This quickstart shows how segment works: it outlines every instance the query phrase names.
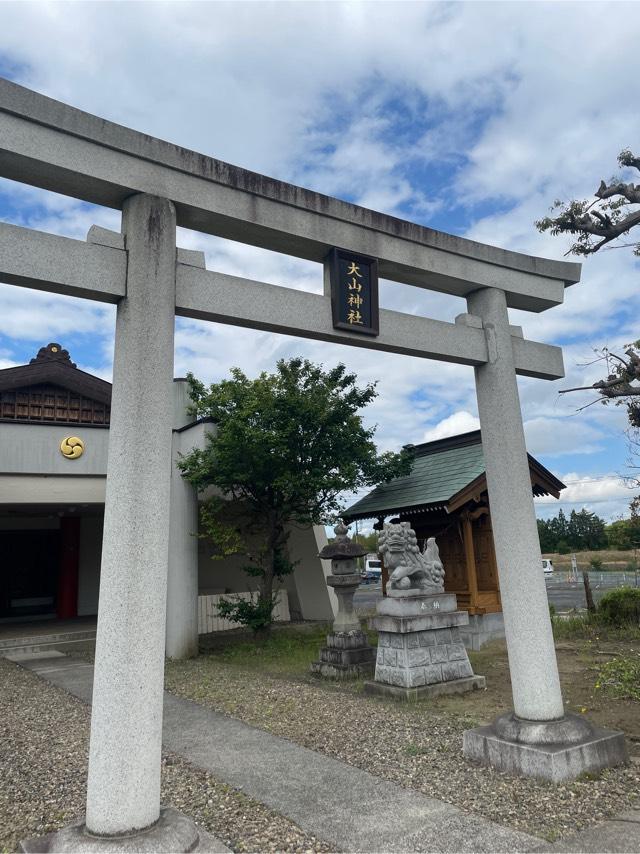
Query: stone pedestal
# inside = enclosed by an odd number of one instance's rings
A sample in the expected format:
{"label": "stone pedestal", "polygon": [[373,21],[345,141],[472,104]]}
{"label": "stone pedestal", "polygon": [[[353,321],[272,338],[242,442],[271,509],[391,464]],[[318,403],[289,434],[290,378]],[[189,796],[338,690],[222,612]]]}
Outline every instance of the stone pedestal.
{"label": "stone pedestal", "polygon": [[375,660],[375,650],[369,645],[366,634],[361,630],[346,632],[334,632],[327,635],[327,645],[320,649],[318,661],[312,662],[311,667],[312,672],[325,677],[337,679],[346,679],[367,677],[373,675]]}
{"label": "stone pedestal", "polygon": [[485,678],[474,674],[465,648],[461,640],[459,627],[468,624],[468,612],[458,611],[455,594],[445,593],[426,595],[421,591],[410,590],[404,591],[390,590],[388,596],[378,604],[377,615],[370,620],[370,625],[378,631],[378,648],[374,681],[365,683],[365,692],[408,701],[450,693],[461,693],[485,687]]}
{"label": "stone pedestal", "polygon": [[311,662],[311,672],[327,678],[342,679],[359,678],[372,675],[374,667],[375,651],[369,644],[366,634],[362,630],[359,619],[353,608],[353,596],[360,582],[360,575],[356,573],[328,575],[327,584],[333,587],[338,597],[338,611],[333,624],[333,632],[327,635],[327,645],[319,650],[319,661]]}
{"label": "stone pedestal", "polygon": [[481,764],[488,765],[503,771],[559,783],[572,780],[584,773],[595,773],[605,768],[621,764],[628,760],[628,753],[622,732],[598,728],[581,716],[569,714],[555,721],[529,721],[518,718],[513,712],[500,717],[491,725],[465,731],[463,738],[463,751],[466,757]]}

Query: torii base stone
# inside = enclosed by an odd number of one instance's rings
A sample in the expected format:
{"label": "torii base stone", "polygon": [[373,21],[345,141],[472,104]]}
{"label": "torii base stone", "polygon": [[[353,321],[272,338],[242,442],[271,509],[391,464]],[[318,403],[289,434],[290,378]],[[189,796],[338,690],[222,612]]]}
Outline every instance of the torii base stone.
{"label": "torii base stone", "polygon": [[116,852],[139,852],[139,854],[171,854],[171,852],[208,852],[208,854],[220,854],[231,850],[217,839],[202,829],[197,827],[191,819],[172,808],[162,808],[159,820],[150,827],[139,831],[107,837],[93,835],[87,832],[84,822],[79,822],[43,836],[31,838],[23,841],[19,844],[19,851],[40,854],[47,852],[83,852],[83,854],[116,854]]}

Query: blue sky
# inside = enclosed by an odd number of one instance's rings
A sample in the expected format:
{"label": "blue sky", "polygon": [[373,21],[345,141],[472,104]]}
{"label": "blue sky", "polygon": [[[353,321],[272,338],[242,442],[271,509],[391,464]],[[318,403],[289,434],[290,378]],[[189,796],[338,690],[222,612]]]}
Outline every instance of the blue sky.
{"label": "blue sky", "polygon": [[[538,234],[533,225],[556,198],[586,197],[615,171],[616,155],[624,147],[640,150],[640,5],[625,3],[622,27],[619,4],[583,3],[262,2],[254,3],[51,3],[0,3],[0,74],[93,113],[236,164],[430,226],[502,247],[562,259],[567,241]],[[582,281],[567,291],[565,305],[539,315],[511,312],[528,337],[564,346],[567,379],[554,383],[523,378],[520,389],[529,450],[568,484],[564,509],[586,506],[608,519],[624,513],[631,494],[620,478],[627,464],[624,411],[597,405],[575,414],[593,395],[558,396],[558,389],[592,382],[601,376],[601,366],[589,365],[595,345],[616,349],[640,336],[638,324],[640,270],[629,250],[617,249],[585,261]],[[476,427],[477,414],[471,369],[180,319],[176,337],[176,376],[191,370],[206,381],[218,380],[235,364],[251,374],[272,368],[277,358],[301,354],[328,365],[345,360],[364,381],[378,380],[380,395],[365,417],[378,425],[379,445],[388,450]],[[0,285],[0,367],[26,363],[47,341],[61,341],[81,368],[110,379],[113,350],[114,308]],[[0,179],[0,219],[82,239],[92,223],[119,230],[119,213]],[[209,268],[296,288],[321,291],[321,274],[315,264],[181,230],[178,245],[205,250]],[[466,309],[462,300],[383,282],[381,305],[447,320]],[[560,504],[540,502],[539,514],[555,513]]]}

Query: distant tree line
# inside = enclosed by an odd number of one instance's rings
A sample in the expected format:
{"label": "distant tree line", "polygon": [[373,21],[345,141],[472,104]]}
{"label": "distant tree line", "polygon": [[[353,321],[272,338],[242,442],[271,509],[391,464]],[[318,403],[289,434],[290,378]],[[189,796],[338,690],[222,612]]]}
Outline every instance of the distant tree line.
{"label": "distant tree line", "polygon": [[556,553],[565,554],[576,551],[592,551],[604,549],[629,550],[640,546],[640,517],[633,513],[630,519],[621,519],[608,524],[594,513],[583,509],[579,511],[572,510],[568,518],[561,509],[556,517],[537,520],[541,549],[542,553]]}

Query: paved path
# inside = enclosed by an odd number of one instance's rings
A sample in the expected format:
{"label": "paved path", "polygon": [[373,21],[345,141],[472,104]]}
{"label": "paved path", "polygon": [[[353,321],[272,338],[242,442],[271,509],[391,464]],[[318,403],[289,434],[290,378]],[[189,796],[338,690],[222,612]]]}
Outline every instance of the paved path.
{"label": "paved path", "polygon": [[[165,694],[164,723],[164,744],[166,748],[287,817],[307,831],[345,852],[381,851],[390,852],[640,852],[640,811],[631,812],[554,844],[499,825],[412,790],[402,788],[366,772],[170,694]],[[89,703],[91,699],[93,665],[61,655],[37,654],[13,658],[46,680]]]}
{"label": "paved path", "polygon": [[[400,852],[528,852],[541,845],[541,840],[498,825],[481,817],[465,813],[453,806],[386,781],[339,761],[307,749],[186,700],[165,693],[164,728],[164,746],[220,780],[233,786],[292,820],[306,831],[347,852],[377,851]],[[52,683],[89,702],[92,688],[92,665],[65,656],[51,657],[22,657],[19,663]]]}

